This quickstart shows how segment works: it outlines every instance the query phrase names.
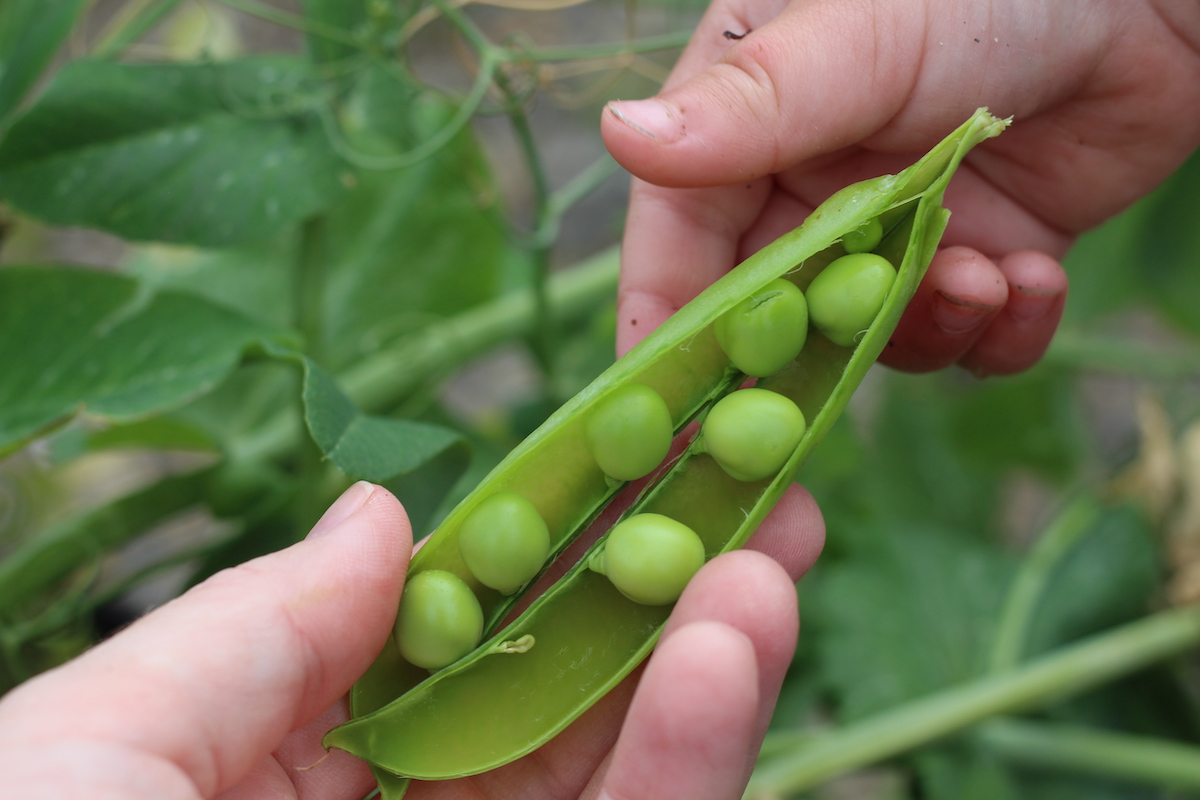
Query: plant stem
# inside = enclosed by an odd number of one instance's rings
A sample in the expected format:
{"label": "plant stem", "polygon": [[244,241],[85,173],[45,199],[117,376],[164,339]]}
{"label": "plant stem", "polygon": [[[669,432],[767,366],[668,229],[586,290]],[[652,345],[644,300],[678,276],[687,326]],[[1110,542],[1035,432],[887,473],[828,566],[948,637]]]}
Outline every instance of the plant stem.
{"label": "plant stem", "polygon": [[132,493],[98,509],[67,521],[44,534],[23,543],[0,563],[0,615],[9,615],[30,599],[77,568],[100,557],[106,552],[144,533],[146,529],[201,501],[208,487],[213,468],[205,468],[188,474],[169,477],[144,489]]}
{"label": "plant stem", "polygon": [[1011,713],[1081,692],[1195,646],[1200,640],[1200,606],[1163,611],[1124,626],[1059,649],[1006,672],[991,675],[910,702],[825,736],[811,745],[798,748],[791,755],[770,760],[758,768],[746,792],[749,797],[768,797],[799,792],[836,776],[894,756],[976,724],[995,715]]}
{"label": "plant stem", "polygon": [[1159,378],[1187,378],[1200,374],[1200,348],[1183,344],[1168,346],[1152,343],[1142,343],[1112,336],[1091,335],[1079,330],[1066,329],[1058,331],[1044,359],[1045,363],[1066,368]]}
{"label": "plant stem", "polygon": [[[338,383],[361,409],[369,412],[392,407],[414,389],[452,370],[503,342],[530,335],[534,328],[535,303],[531,289],[515,291],[429,326],[378,351],[337,375]],[[567,320],[589,312],[615,292],[619,266],[619,250],[615,246],[570,269],[553,274],[547,284],[551,310],[557,320]],[[265,459],[288,451],[302,431],[302,422],[294,408],[280,413],[253,437],[239,442],[230,458]]]}
{"label": "plant stem", "polygon": [[323,37],[354,48],[361,48],[363,43],[345,30],[281,10],[256,0],[216,0],[219,2],[239,12],[308,34]]}
{"label": "plant stem", "polygon": [[981,726],[976,740],[1003,758],[1020,764],[1126,779],[1176,789],[1200,790],[1200,747],[1157,738],[1117,733],[1069,725],[998,719]]}
{"label": "plant stem", "polygon": [[180,4],[181,0],[144,0],[140,2],[136,1],[124,7],[113,24],[102,35],[98,44],[93,48],[92,57],[100,59],[111,58],[118,55],[145,34]]}
{"label": "plant stem", "polygon": [[1087,497],[1076,501],[1051,522],[1022,562],[1021,567],[1011,586],[997,628],[990,660],[990,672],[1001,672],[1015,667],[1021,659],[1021,653],[1036,606],[1052,573],[1061,560],[1092,527],[1099,515],[1099,508],[1093,498]]}
{"label": "plant stem", "polygon": [[536,62],[586,60],[644,53],[681,48],[687,44],[693,34],[690,30],[671,33],[620,42],[597,44],[549,46],[532,46],[515,51],[513,60],[532,60]]}

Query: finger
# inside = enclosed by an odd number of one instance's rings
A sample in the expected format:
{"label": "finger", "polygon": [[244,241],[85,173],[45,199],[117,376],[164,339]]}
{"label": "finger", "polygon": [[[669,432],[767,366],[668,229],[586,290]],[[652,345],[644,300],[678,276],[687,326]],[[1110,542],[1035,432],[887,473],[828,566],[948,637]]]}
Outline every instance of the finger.
{"label": "finger", "polygon": [[5,731],[19,731],[22,745],[52,744],[64,736],[114,743],[174,766],[206,797],[232,785],[291,731],[305,724],[343,695],[382,647],[395,615],[410,547],[410,530],[401,506],[385,489],[359,483],[345,493],[305,542],[214,576],[80,658],[13,691],[0,705]]}
{"label": "finger", "polygon": [[638,800],[642,798],[686,797],[692,800],[719,800],[739,796],[745,780],[745,767],[754,731],[758,704],[757,670],[753,648],[746,636],[730,626],[714,622],[695,622],[683,627],[661,643],[642,676],[620,738],[612,756],[599,797],[605,799]]}
{"label": "finger", "polygon": [[1021,251],[1005,256],[998,264],[1008,286],[1008,300],[1004,307],[959,363],[979,376],[1013,374],[1030,368],[1042,357],[1051,340],[1061,318],[1065,304],[1068,280],[1066,274],[1057,261],[1042,253],[1031,251]]}
{"label": "finger", "polygon": [[794,648],[798,625],[795,589],[789,576],[775,561],[759,553],[744,551],[718,556],[697,574],[681,598],[641,678],[602,784],[610,796],[625,798],[675,796],[720,798],[738,796],[747,778]]}
{"label": "finger", "polygon": [[793,583],[799,580],[814,564],[823,549],[826,530],[822,514],[815,500],[807,490],[798,484],[792,483],[746,544],[746,548],[763,553],[780,564],[789,575]]}
{"label": "finger", "polygon": [[[609,103],[600,128],[610,153],[635,176],[662,186],[689,187],[731,184],[771,174],[818,155],[842,149],[879,131],[901,110],[919,75],[925,31],[919,14],[905,13],[909,4],[793,2],[780,15],[724,51],[716,64],[652,99]],[[697,31],[696,37],[714,38],[721,35],[711,28]],[[966,115],[952,109],[947,116],[955,120]]]}
{"label": "finger", "polygon": [[622,250],[621,280],[618,295],[617,355],[622,355],[736,263],[741,235],[756,218],[771,192],[771,182],[767,180],[710,189],[667,190],[634,180]]}
{"label": "finger", "polygon": [[998,266],[977,251],[963,247],[950,247],[936,253],[927,272],[879,360],[887,366],[909,372],[925,372],[941,369],[959,361],[983,334],[988,324],[997,317],[1008,296],[1008,283]]}

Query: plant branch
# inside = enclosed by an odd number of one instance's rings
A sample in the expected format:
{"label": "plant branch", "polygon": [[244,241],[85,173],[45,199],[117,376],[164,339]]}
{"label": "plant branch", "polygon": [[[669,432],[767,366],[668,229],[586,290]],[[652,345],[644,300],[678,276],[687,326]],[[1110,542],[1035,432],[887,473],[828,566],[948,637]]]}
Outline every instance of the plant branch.
{"label": "plant branch", "polygon": [[1023,765],[1090,774],[1147,783],[1171,789],[1200,790],[1200,748],[1164,739],[1118,733],[1071,725],[999,719],[981,726],[977,734],[977,741],[1002,758]]}
{"label": "plant branch", "polygon": [[[359,408],[372,413],[394,406],[415,389],[460,367],[463,363],[495,347],[498,343],[528,336],[534,329],[535,300],[531,289],[520,289],[433,324],[380,349],[337,375],[338,383]],[[615,292],[619,268],[619,249],[615,246],[570,269],[554,273],[547,282],[551,312],[557,320],[568,320],[589,312]],[[253,461],[271,458],[289,450],[303,431],[303,424],[295,408],[282,411],[253,437],[238,442],[229,457]]]}
{"label": "plant branch", "polygon": [[799,792],[834,777],[895,756],[977,724],[993,716],[1011,713],[1077,694],[1195,646],[1200,640],[1200,606],[1164,611],[1057,650],[1002,673],[989,675],[912,701],[825,736],[810,745],[797,748],[790,755],[769,760],[757,769],[747,790],[747,797],[771,797]]}
{"label": "plant branch", "polygon": [[46,533],[23,543],[0,562],[0,614],[7,616],[58,580],[110,550],[142,534],[150,527],[201,501],[208,486],[214,468],[205,468],[187,474],[170,477],[118,499],[100,508],[64,522]]}
{"label": "plant branch", "polygon": [[149,31],[180,4],[182,0],[139,0],[126,5],[101,35],[92,53],[92,57],[102,59],[115,57]]}
{"label": "plant branch", "polygon": [[322,37],[355,48],[361,48],[363,43],[345,30],[284,11],[256,0],[216,0],[219,2],[239,12],[308,34]]}
{"label": "plant branch", "polygon": [[1055,568],[1076,543],[1091,529],[1099,515],[1099,509],[1095,501],[1089,497],[1074,502],[1051,522],[1022,562],[1021,567],[1010,588],[997,628],[990,659],[990,672],[1002,672],[1019,664],[1026,636],[1038,602]]}

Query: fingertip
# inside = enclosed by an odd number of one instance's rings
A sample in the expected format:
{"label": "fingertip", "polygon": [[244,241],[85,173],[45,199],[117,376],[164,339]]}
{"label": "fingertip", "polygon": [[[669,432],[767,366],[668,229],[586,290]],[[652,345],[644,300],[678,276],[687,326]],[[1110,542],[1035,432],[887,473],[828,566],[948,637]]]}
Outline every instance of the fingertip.
{"label": "fingertip", "polygon": [[1005,256],[998,265],[1007,282],[1010,294],[1004,308],[959,362],[978,377],[1009,375],[1028,370],[1041,359],[1049,345],[1061,319],[1068,291],[1068,277],[1058,261],[1043,253],[1035,251],[1018,251]]}
{"label": "fingertip", "polygon": [[934,256],[922,281],[879,360],[887,366],[907,372],[931,372],[947,367],[959,361],[972,347],[1003,307],[1008,295],[1008,284],[998,265],[978,251],[965,247],[956,246],[939,250]]}

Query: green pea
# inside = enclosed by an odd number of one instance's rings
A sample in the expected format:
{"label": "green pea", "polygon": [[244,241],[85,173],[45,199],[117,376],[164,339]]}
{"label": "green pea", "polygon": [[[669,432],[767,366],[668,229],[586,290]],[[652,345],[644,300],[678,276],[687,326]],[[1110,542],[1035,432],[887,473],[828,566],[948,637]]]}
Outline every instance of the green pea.
{"label": "green pea", "polygon": [[634,480],[646,476],[660,465],[668,453],[674,433],[670,411],[661,396],[651,388],[637,384],[628,384],[614,391],[592,409],[584,423],[585,438],[590,452],[605,474],[619,481]]}
{"label": "green pea", "polygon": [[480,502],[463,521],[459,533],[458,545],[463,559],[471,573],[483,584],[504,593],[512,592],[534,577],[542,568],[550,552],[550,535],[546,524],[530,501],[512,492],[499,492]]}
{"label": "green pea", "polygon": [[602,570],[617,589],[628,598],[642,605],[657,606],[673,603],[705,561],[705,547],[692,528],[670,518],[656,513],[641,513],[620,522],[610,531],[602,552]]}
{"label": "green pea", "polygon": [[776,474],[798,445],[806,429],[806,422],[802,412],[791,399],[765,389],[749,388],[730,393],[715,404],[706,417],[702,430],[704,448],[731,477],[741,481],[758,481]]}
{"label": "green pea", "polygon": [[843,346],[853,346],[862,332],[869,328],[881,308],[896,275],[894,267],[884,257],[871,253],[845,255],[832,262],[814,278],[807,291],[810,316],[814,325],[834,343]]}
{"label": "green pea", "polygon": [[808,327],[808,310],[804,295],[795,284],[783,278],[774,280],[739,303],[716,320],[714,331],[722,349],[736,368],[750,376],[763,377],[779,372],[800,353],[806,340]]}
{"label": "green pea", "polygon": [[849,254],[868,252],[875,249],[882,239],[883,232],[882,225],[879,219],[875,217],[865,222],[857,228],[844,235],[842,239],[844,248]]}
{"label": "green pea", "polygon": [[396,642],[402,657],[416,666],[434,670],[447,666],[473,650],[478,644],[482,634],[483,618],[481,607],[470,587],[461,579],[452,573],[440,570],[427,570],[409,576],[404,589],[395,625]]}

